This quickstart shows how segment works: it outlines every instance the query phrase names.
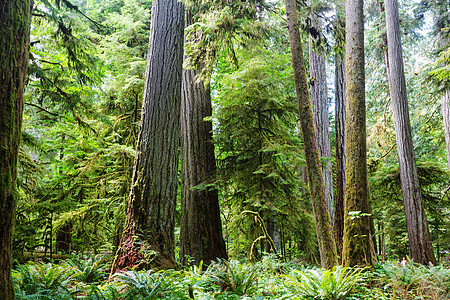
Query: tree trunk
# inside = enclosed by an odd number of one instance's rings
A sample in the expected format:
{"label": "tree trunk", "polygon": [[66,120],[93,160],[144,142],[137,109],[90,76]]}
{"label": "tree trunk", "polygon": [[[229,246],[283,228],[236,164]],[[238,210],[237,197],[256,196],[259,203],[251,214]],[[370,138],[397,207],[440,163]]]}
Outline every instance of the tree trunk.
{"label": "tree trunk", "polygon": [[[282,252],[280,240],[280,232],[277,220],[274,216],[266,217],[265,224],[268,234],[272,240],[275,248],[274,250],[282,255],[283,255]],[[269,253],[273,253],[271,243],[269,243],[266,238],[266,252]]]}
{"label": "tree trunk", "polygon": [[[325,196],[332,227],[334,224],[335,215],[334,211],[333,188],[332,173],[331,148],[329,128],[328,100],[327,93],[326,63],[324,54],[315,49],[313,37],[310,34],[309,41],[309,57],[311,96],[311,101],[313,106],[314,116],[314,122],[320,157],[328,158],[326,164],[322,165],[322,169],[325,187]],[[319,32],[321,25],[317,17],[316,16],[314,21],[314,25]]]}
{"label": "tree trunk", "polygon": [[[336,183],[335,206],[335,220],[334,224],[335,238],[338,256],[342,257],[344,218],[345,181],[345,112],[346,108],[345,91],[345,60],[342,53],[337,52],[335,55],[335,107],[336,153]],[[344,47],[345,43],[344,36],[340,36],[336,35],[335,42],[339,47]],[[342,17],[338,17],[336,26],[345,27]],[[340,15],[338,11],[336,15]]]}
{"label": "tree trunk", "polygon": [[443,118],[445,134],[446,148],[447,152],[448,166],[449,172],[450,170],[450,90],[448,89],[442,93],[441,100],[441,106]]}
{"label": "tree trunk", "polygon": [[295,0],[285,0],[286,11],[292,59],[298,104],[299,108],[300,122],[303,138],[308,178],[313,206],[313,210],[315,221],[316,232],[319,246],[319,251],[321,258],[321,265],[328,268],[337,264],[337,259],[336,246],[334,241],[333,232],[330,222],[325,195],[325,189],[323,180],[322,171],[314,125],[314,117],[310,98],[305,65],[303,55],[296,9]]}
{"label": "tree trunk", "polygon": [[149,51],[146,75],[146,81],[138,141],[128,206],[126,222],[119,249],[112,270],[132,267],[137,269],[151,266],[159,268],[171,268],[175,267],[174,244],[174,237],[175,213],[177,194],[177,180],[179,151],[181,92],[181,84],[183,52],[184,6],[178,0],[157,0],[153,2]]}
{"label": "tree trunk", "polygon": [[17,163],[21,132],[23,105],[23,96],[29,53],[29,48],[31,13],[33,4],[33,0],[0,0],[0,110],[0,217],[0,299],[14,299],[14,290],[11,275],[11,247],[13,223],[17,198],[16,184],[17,170]]}
{"label": "tree trunk", "polygon": [[344,266],[367,265],[373,265],[373,246],[370,228],[367,170],[366,137],[365,85],[364,48],[363,0],[346,0],[346,7],[346,99],[347,103],[346,114],[346,157],[345,196],[344,229],[342,261]]}
{"label": "tree trunk", "polygon": [[415,263],[421,263],[426,265],[430,263],[437,264],[432,247],[429,230],[423,205],[421,192],[416,168],[409,115],[405,77],[404,72],[402,52],[397,0],[386,0],[385,4],[386,14],[387,36],[389,71],[389,86],[394,123],[396,135],[396,141],[403,198],[411,257]]}
{"label": "tree trunk", "polygon": [[[196,76],[200,73],[200,69],[195,70],[183,70],[181,120],[181,159],[182,163],[181,178],[181,206],[180,257],[183,264],[189,263],[188,257],[193,258],[196,263],[202,261],[206,264],[217,258],[227,259],[226,248],[222,233],[218,195],[218,191],[206,185],[213,183],[216,175],[216,166],[214,148],[212,140],[212,123],[203,119],[212,115],[210,88],[209,84],[206,85],[202,82],[196,82]],[[193,24],[192,12],[187,12],[186,26]],[[201,184],[201,188],[195,188]]]}

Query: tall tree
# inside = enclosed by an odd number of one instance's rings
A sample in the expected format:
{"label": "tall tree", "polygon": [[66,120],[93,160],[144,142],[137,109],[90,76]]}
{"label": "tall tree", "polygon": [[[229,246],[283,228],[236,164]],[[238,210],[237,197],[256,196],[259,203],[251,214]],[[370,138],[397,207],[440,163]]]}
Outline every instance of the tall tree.
{"label": "tall tree", "polygon": [[[212,123],[203,119],[212,115],[210,85],[203,82],[198,82],[197,78],[201,71],[201,67],[194,69],[183,69],[181,119],[181,202],[180,257],[183,264],[188,263],[188,257],[192,257],[197,262],[203,261],[208,264],[212,260],[216,258],[227,258],[225,243],[223,238],[217,189],[209,187],[216,175],[216,165],[214,147],[212,140]],[[193,25],[193,13],[188,10],[186,18],[186,26]]]}
{"label": "tall tree", "polygon": [[[450,51],[450,42],[449,31],[444,29],[450,27],[449,13],[450,9],[450,1],[446,0],[439,0],[423,4],[434,7],[434,18],[435,20],[434,29],[437,35],[437,43],[438,51],[441,52],[441,57],[447,56],[447,65],[449,62],[448,54],[444,55]],[[447,155],[448,165],[449,172],[450,170],[450,94],[449,79],[447,74],[447,78],[441,81],[440,85],[441,93],[441,106],[443,118]],[[443,61],[445,64],[445,59]]]}
{"label": "tall tree", "polygon": [[184,5],[176,0],[157,0],[153,2],[151,24],[150,43],[147,66],[143,106],[142,110],[139,135],[126,221],[120,247],[113,265],[112,272],[117,267],[121,269],[128,267],[146,267],[151,263],[155,267],[167,268],[174,267],[175,262],[174,249],[174,238],[175,212],[177,193],[177,179],[179,155],[179,148],[182,70],[183,54]]}
{"label": "tall tree", "polygon": [[301,42],[295,0],[285,0],[285,3],[290,44],[296,89],[297,99],[299,108],[300,122],[305,152],[306,165],[315,221],[316,231],[319,247],[322,267],[330,267],[337,264],[337,254],[333,234],[333,230],[330,223],[325,194],[325,188],[323,179],[318,147],[314,124],[314,118],[309,93],[306,71]]}
{"label": "tall tree", "polygon": [[343,228],[344,230],[344,210],[345,188],[345,113],[346,109],[345,90],[345,60],[344,56],[345,38],[345,25],[341,10],[336,10],[336,14],[337,16],[334,28],[335,30],[335,114],[336,158],[336,181],[335,204],[335,220],[334,224],[335,238],[338,254],[342,258]]}
{"label": "tall tree", "polygon": [[309,41],[309,63],[311,94],[311,101],[313,106],[314,116],[314,122],[318,144],[320,157],[329,159],[322,167],[322,171],[325,185],[325,196],[332,226],[334,225],[334,221],[335,215],[334,211],[333,188],[332,172],[331,151],[331,147],[329,127],[328,100],[327,91],[326,65],[325,54],[320,49],[321,21],[315,14],[312,18],[315,30],[312,32],[318,32],[317,37],[310,34]]}
{"label": "tall tree", "polygon": [[450,89],[446,88],[442,93],[441,98],[441,107],[444,125],[447,156],[448,166],[449,172],[450,170]]}
{"label": "tall tree", "polygon": [[21,134],[23,103],[23,96],[29,53],[30,25],[33,0],[0,0],[0,98],[0,216],[0,293],[0,299],[14,299],[14,290],[11,277],[11,252],[12,230],[17,198],[16,186],[18,153]]}
{"label": "tall tree", "polygon": [[344,228],[342,261],[344,266],[372,265],[374,252],[370,229],[368,184],[367,171],[366,136],[365,84],[364,47],[364,39],[363,0],[346,0],[346,73],[346,99],[347,103],[346,112],[346,152],[345,195]]}
{"label": "tall tree", "polygon": [[437,264],[432,247],[428,225],[422,201],[422,197],[418,178],[413,145],[407,98],[406,84],[404,71],[400,27],[399,23],[398,4],[398,0],[386,0],[385,5],[387,34],[388,58],[389,86],[396,138],[397,151],[400,171],[400,175],[403,197],[408,235],[411,257],[415,262],[424,264],[426,265],[430,263]]}

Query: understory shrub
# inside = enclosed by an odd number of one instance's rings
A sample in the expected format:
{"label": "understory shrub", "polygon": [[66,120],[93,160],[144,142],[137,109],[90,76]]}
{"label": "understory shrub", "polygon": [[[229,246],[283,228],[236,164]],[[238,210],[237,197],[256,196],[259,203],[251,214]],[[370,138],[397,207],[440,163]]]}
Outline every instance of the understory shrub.
{"label": "understory shrub", "polygon": [[334,300],[350,299],[351,295],[357,292],[355,288],[363,279],[362,269],[356,268],[352,269],[339,266],[335,266],[331,270],[319,269],[310,269],[302,271],[298,270],[293,270],[290,274],[285,276],[286,278],[287,289],[293,293],[282,298],[286,299],[311,299]]}
{"label": "understory shrub", "polygon": [[402,299],[431,299],[433,300],[450,299],[450,270],[442,266],[426,266],[414,264],[411,262],[405,266],[389,263],[379,266],[375,273],[376,282],[378,283],[379,287],[389,292],[394,298],[398,297]]}

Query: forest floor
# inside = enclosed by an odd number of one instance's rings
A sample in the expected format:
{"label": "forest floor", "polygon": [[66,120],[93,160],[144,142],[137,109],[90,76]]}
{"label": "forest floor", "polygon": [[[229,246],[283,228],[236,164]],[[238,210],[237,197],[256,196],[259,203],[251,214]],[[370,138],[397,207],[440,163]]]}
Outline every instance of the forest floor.
{"label": "forest floor", "polygon": [[422,266],[409,262],[404,266],[394,261],[377,265],[373,269],[345,268],[338,266],[328,270],[293,262],[281,262],[269,256],[256,263],[240,262],[235,260],[214,262],[206,268],[199,266],[193,266],[177,270],[154,270],[128,271],[109,276],[110,258],[101,255],[89,256],[71,256],[70,258],[51,262],[31,262],[16,265],[13,274],[17,299],[173,299],[329,299],[450,299],[450,269],[448,265],[430,266]]}

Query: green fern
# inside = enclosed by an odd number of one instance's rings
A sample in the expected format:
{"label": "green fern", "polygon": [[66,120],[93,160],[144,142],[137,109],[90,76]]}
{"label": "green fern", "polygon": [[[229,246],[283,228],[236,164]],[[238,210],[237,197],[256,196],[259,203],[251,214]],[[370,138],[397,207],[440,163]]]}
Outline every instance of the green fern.
{"label": "green fern", "polygon": [[28,264],[18,266],[17,269],[13,273],[16,291],[16,299],[73,299],[76,292],[70,289],[70,284],[76,274],[76,270],[72,267],[67,265],[60,265],[33,263],[29,262]]}
{"label": "green fern", "polygon": [[294,270],[291,275],[286,275],[287,282],[293,294],[286,297],[288,298],[301,299],[311,299],[334,300],[348,299],[355,291],[355,287],[363,280],[362,269],[354,268],[356,269],[344,268],[340,266],[335,267],[331,270],[323,270],[325,269],[316,270],[312,269],[303,271]]}
{"label": "green fern", "polygon": [[68,264],[72,266],[77,269],[77,273],[75,279],[85,283],[98,283],[106,277],[106,272],[108,267],[107,263],[107,259],[103,256],[99,255],[94,255],[96,256],[90,257],[76,256],[68,260]]}
{"label": "green fern", "polygon": [[123,299],[144,299],[148,300],[157,299],[187,299],[183,292],[188,289],[174,279],[179,273],[172,270],[169,270],[154,272],[150,270],[148,271],[128,271],[124,273],[117,273],[112,276],[120,281],[124,290]]}
{"label": "green fern", "polygon": [[258,277],[259,265],[253,265],[249,263],[245,264],[242,264],[235,260],[227,261],[218,259],[218,262],[212,262],[208,268],[205,275],[208,276],[211,281],[220,286],[221,290],[231,292],[237,295],[251,295],[257,288],[258,284],[257,279]]}

